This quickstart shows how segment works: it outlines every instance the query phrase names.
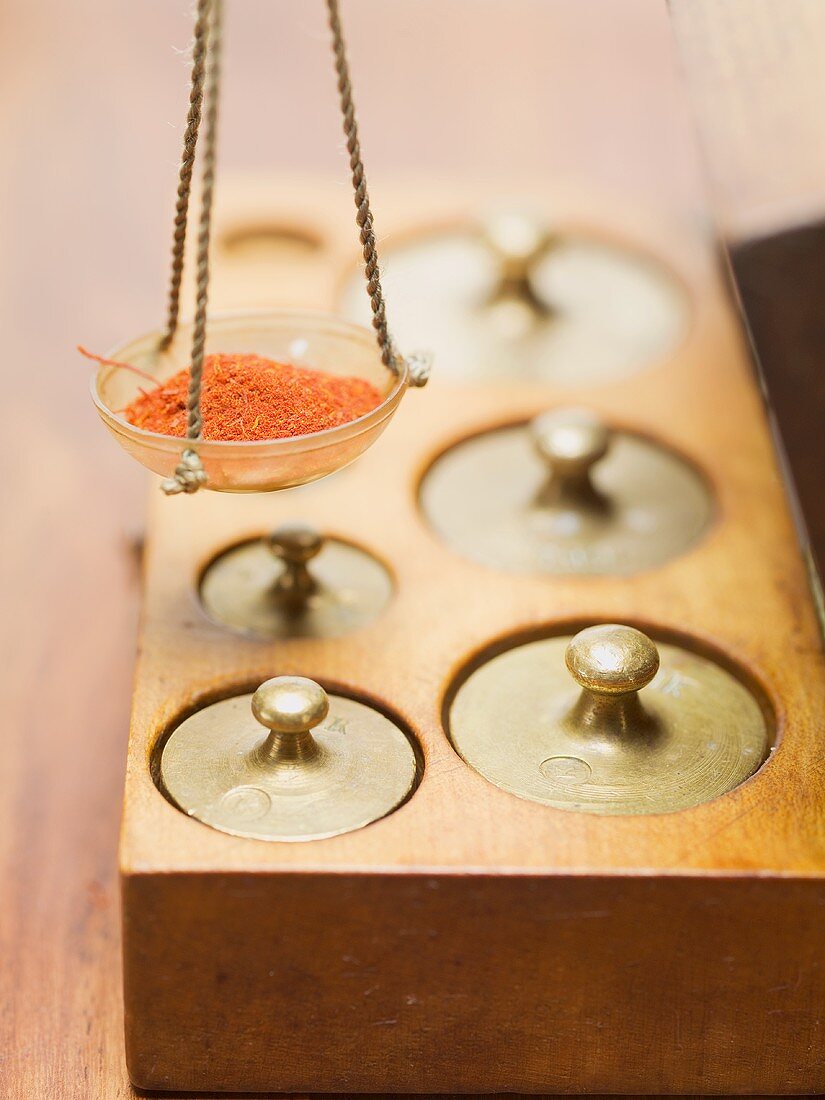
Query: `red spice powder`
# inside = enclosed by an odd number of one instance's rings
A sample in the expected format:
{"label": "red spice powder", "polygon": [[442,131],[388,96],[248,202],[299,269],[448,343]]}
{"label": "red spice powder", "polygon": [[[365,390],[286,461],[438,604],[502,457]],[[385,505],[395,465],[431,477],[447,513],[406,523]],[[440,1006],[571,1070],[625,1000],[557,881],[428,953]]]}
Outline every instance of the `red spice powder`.
{"label": "red spice powder", "polygon": [[[202,438],[206,440],[237,441],[262,441],[313,433],[349,422],[367,413],[381,403],[382,395],[373,384],[355,377],[333,375],[323,371],[281,363],[252,354],[216,354],[205,358],[201,398]],[[165,435],[183,437],[186,433],[189,368],[177,373],[155,389],[143,392],[124,411],[125,418],[136,427]]]}

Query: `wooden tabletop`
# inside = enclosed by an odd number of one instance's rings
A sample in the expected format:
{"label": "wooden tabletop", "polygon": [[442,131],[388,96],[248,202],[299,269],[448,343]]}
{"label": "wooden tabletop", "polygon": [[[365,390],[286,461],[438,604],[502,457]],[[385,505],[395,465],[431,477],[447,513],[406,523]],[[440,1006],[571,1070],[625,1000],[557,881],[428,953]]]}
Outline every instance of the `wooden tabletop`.
{"label": "wooden tabletop", "polygon": [[[5,714],[0,752],[0,866],[2,870],[2,1031],[0,1035],[0,1095],[17,1098],[132,1097],[123,1058],[116,852],[138,607],[138,569],[146,479],[108,440],[88,400],[89,366],[72,349],[79,341],[99,351],[158,322],[162,312],[172,206],[187,79],[188,5],[167,0],[5,1],[0,10],[0,311],[5,366],[2,411],[4,530],[0,545],[3,618],[2,695]],[[665,8],[646,0],[546,0],[397,0],[348,0],[344,5],[376,215],[380,222],[380,179],[391,174],[579,177],[630,199],[702,218],[700,175]],[[229,6],[222,164],[336,174],[347,186],[321,0],[246,0]]]}

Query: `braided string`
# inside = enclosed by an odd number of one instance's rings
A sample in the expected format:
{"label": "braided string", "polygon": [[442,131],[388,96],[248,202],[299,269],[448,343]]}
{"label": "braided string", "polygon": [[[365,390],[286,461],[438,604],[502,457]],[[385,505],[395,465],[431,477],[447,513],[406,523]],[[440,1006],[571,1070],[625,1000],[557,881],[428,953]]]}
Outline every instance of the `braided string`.
{"label": "braided string", "polygon": [[[399,355],[388,329],[384,296],[381,284],[376,241],[354,107],[351,78],[340,17],[338,0],[326,0],[328,19],[331,35],[344,132],[352,177],[357,222],[363,252],[365,276],[372,313],[372,321],[383,363],[396,374],[400,373]],[[422,353],[418,353],[406,359],[411,385],[423,386],[429,377],[430,359]]]}
{"label": "braided string", "polygon": [[[190,118],[191,136],[184,144],[184,161],[189,161],[185,178],[182,164],[175,238],[169,318],[166,331],[160,345],[162,351],[171,341],[178,326],[179,296],[193,162],[205,99],[206,103],[200,212],[196,253],[196,297],[187,403],[187,439],[198,440],[202,432],[201,397],[207,318],[211,221],[215,176],[215,159],[219,94],[222,0],[199,0],[197,12],[196,50],[199,56],[193,59],[193,85],[189,100],[198,106],[195,113],[190,106]],[[206,475],[199,456],[192,446],[183,451],[173,476],[162,481],[161,488],[165,494],[193,493],[206,483]]]}
{"label": "braided string", "polygon": [[190,97],[180,166],[172,251],[172,262],[168,295],[168,311],[165,329],[159,345],[161,352],[169,347],[177,328],[180,305],[180,293],[183,270],[188,214],[205,83],[208,22],[210,0],[198,0],[193,46]]}
{"label": "braided string", "polygon": [[209,253],[211,229],[211,219],[215,178],[215,159],[219,95],[222,0],[211,0],[211,16],[208,34],[209,56],[207,70],[205,130],[204,138],[201,202],[196,265],[196,296],[187,408],[187,437],[192,440],[199,439],[202,428],[202,422],[200,405],[206,330],[209,280]]}

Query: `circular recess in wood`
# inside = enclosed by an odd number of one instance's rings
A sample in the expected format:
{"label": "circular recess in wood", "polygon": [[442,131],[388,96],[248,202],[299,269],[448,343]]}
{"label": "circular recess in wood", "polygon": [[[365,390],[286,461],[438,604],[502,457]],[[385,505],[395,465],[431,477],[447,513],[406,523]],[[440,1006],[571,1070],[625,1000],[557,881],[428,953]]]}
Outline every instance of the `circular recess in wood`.
{"label": "circular recess in wood", "polygon": [[411,797],[420,778],[420,757],[412,737],[399,722],[365,702],[337,693],[328,693],[317,682],[300,676],[278,676],[264,682],[253,692],[245,692],[211,702],[181,720],[156,749],[153,771],[160,790],[181,812],[213,828],[235,836],[272,841],[316,841],[357,830],[388,815]]}
{"label": "circular recess in wood", "polygon": [[[381,244],[381,278],[391,307],[392,332],[402,347],[428,348],[436,355],[439,377],[457,381],[509,381],[517,379],[580,387],[624,377],[668,356],[688,335],[691,313],[689,297],[680,280],[655,258],[595,234],[550,227],[527,214],[501,210],[476,223],[442,225]],[[341,292],[343,314],[365,323],[371,318],[361,272],[354,271]]]}
{"label": "circular recess in wood", "polygon": [[631,575],[654,567],[686,551],[701,538],[713,519],[714,503],[709,484],[691,463],[645,436],[611,427],[584,408],[556,408],[527,423],[503,426],[465,439],[441,454],[424,474],[419,491],[419,505],[429,525],[450,548],[466,558],[497,570],[530,574]]}
{"label": "circular recess in wood", "polygon": [[368,551],[340,539],[324,536],[305,524],[283,524],[265,537],[246,540],[219,553],[206,567],[199,581],[199,596],[206,614],[216,623],[238,633],[262,639],[339,637],[365,625],[374,619],[393,596],[393,583],[389,570]]}
{"label": "circular recess in wood", "polygon": [[657,640],[626,624],[599,624],[572,634],[501,642],[474,660],[448,691],[445,712],[446,729],[456,751],[473,768],[493,784],[517,796],[555,808],[601,814],[651,814],[683,810],[726,794],[748,779],[767,759],[774,743],[775,725],[769,705],[734,667],[681,644]]}
{"label": "circular recess in wood", "polygon": [[325,246],[320,235],[309,227],[261,219],[228,227],[219,234],[217,245],[223,259],[241,262],[275,261],[280,263],[297,262],[315,257]]}

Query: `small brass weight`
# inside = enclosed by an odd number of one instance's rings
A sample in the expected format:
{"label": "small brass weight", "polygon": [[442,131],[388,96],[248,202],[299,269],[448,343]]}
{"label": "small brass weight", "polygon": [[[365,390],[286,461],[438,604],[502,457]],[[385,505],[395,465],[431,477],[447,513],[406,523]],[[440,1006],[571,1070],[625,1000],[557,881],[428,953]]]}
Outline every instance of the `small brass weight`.
{"label": "small brass weight", "polygon": [[[676,279],[656,261],[599,238],[583,236],[518,209],[498,209],[475,222],[423,229],[383,248],[382,280],[393,302],[393,327],[400,341],[419,340],[434,351],[444,376],[452,381],[507,381],[518,378],[564,385],[592,384],[625,376],[662,357],[683,338],[688,326],[689,308],[686,295]],[[342,304],[347,315],[366,323],[370,316],[359,280],[353,277],[343,289]]]}
{"label": "small brass weight", "polygon": [[554,637],[517,646],[489,660],[469,676],[456,693],[449,712],[449,730],[454,746],[467,763],[496,785],[524,798],[558,808],[604,814],[658,813],[684,809],[726,793],[747,779],[767,758],[771,740],[763,710],[750,691],[730,673],[711,660],[672,644],[656,644],[640,630],[610,623],[585,629],[573,637]]}
{"label": "small brass weight", "polygon": [[540,415],[527,424],[502,427],[471,437],[442,454],[429,469],[421,485],[420,506],[433,528],[452,548],[466,557],[495,569],[526,573],[627,575],[652,567],[688,549],[709,525],[713,511],[712,498],[702,477],[678,456],[639,435],[610,428],[588,409],[560,408]]}
{"label": "small brass weight", "polygon": [[292,841],[319,839],[358,829],[390,813],[411,793],[417,777],[417,764],[412,745],[403,731],[384,715],[357,700],[327,693],[315,682],[304,677],[284,676],[268,680],[252,694],[234,696],[209,705],[183,721],[172,733],[162,751],[160,762],[161,783],[171,799],[184,813],[223,832],[254,839]]}
{"label": "small brass weight", "polygon": [[250,539],[223,552],[207,566],[200,583],[200,600],[210,618],[225,627],[257,638],[337,637],[366,624],[378,614],[392,594],[392,583],[387,569],[369,553],[341,540],[323,537],[319,532],[303,524],[283,524],[264,539]]}

